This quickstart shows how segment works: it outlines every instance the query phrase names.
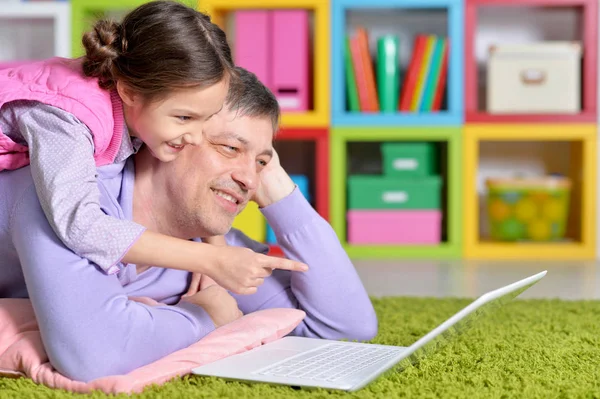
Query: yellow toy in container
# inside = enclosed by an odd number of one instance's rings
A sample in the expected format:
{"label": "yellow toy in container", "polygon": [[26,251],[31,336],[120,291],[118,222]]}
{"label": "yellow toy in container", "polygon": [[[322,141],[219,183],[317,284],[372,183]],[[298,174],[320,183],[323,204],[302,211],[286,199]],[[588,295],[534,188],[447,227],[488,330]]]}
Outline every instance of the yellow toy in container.
{"label": "yellow toy in container", "polygon": [[495,240],[506,241],[519,241],[523,240],[542,241],[560,240],[564,237],[568,214],[571,185],[569,178],[551,176],[539,178],[499,178],[486,180],[488,191],[488,199],[487,204],[491,238]]}

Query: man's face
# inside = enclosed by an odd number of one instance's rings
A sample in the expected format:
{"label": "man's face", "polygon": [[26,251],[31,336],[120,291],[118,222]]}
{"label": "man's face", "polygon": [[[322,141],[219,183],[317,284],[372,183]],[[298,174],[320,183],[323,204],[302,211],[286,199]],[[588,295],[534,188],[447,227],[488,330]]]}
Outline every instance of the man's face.
{"label": "man's face", "polygon": [[172,215],[168,215],[177,225],[182,234],[189,237],[202,237],[225,234],[230,229],[236,215],[242,211],[256,190],[259,183],[259,173],[271,159],[273,151],[272,143],[274,132],[269,118],[260,118],[240,117],[225,107],[205,125],[199,146],[187,146],[183,149],[180,157],[174,161],[160,166],[165,168],[167,195],[172,204]]}

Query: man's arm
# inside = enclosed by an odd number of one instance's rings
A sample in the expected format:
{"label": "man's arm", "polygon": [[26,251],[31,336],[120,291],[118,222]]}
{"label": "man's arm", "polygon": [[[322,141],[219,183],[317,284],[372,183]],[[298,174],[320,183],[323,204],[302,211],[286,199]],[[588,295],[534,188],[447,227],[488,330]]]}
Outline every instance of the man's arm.
{"label": "man's arm", "polygon": [[[267,278],[256,294],[248,296],[236,296],[241,310],[245,313],[267,308],[300,308],[308,315],[294,331],[294,335],[332,339],[371,340],[377,333],[377,318],[369,298],[359,277],[331,227],[311,206],[296,187],[290,195],[262,209],[277,238],[279,244],[287,257],[304,262],[309,266],[309,270],[302,273],[279,271],[274,271],[271,278]],[[251,240],[236,230],[226,235],[229,245],[247,246],[256,251],[264,251],[265,247]]]}
{"label": "man's arm", "polygon": [[117,374],[124,374],[192,344],[214,329],[211,319],[201,307],[188,303],[181,303],[175,306],[149,306],[129,300],[116,275],[106,275],[88,261],[76,255],[65,247],[48,224],[32,186],[13,211],[11,222],[12,239],[19,256],[32,305],[35,311],[44,345],[53,366],[62,374],[73,379],[86,382],[101,377]]}

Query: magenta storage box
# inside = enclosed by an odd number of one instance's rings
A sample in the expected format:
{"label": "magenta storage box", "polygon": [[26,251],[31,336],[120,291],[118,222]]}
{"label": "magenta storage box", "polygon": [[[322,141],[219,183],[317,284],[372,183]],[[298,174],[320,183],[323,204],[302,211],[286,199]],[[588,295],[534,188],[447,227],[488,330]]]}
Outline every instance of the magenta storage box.
{"label": "magenta storage box", "polygon": [[442,216],[439,210],[391,211],[377,210],[351,210],[347,212],[348,236],[348,243],[353,244],[435,244],[441,241],[441,222]]}

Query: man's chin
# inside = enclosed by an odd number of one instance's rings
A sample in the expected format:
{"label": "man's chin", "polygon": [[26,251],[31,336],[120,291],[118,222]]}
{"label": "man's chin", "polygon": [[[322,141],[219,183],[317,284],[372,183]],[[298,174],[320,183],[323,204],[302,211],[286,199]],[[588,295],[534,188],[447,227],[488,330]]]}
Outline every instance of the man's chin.
{"label": "man's chin", "polygon": [[220,225],[222,226],[213,226],[213,228],[209,229],[207,229],[208,236],[221,236],[226,234],[231,230],[233,221],[231,221],[231,223]]}

